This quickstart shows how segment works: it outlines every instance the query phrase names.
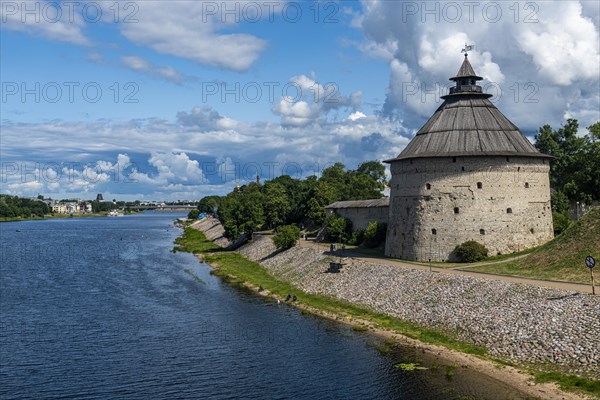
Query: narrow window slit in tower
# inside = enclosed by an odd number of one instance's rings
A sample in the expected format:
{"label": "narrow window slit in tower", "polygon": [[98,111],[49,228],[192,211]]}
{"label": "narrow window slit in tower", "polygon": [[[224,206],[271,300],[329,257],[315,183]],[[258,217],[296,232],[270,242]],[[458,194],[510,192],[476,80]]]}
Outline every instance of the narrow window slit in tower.
{"label": "narrow window slit in tower", "polygon": [[485,235],[485,230],[484,229],[480,229],[480,233],[481,235]]}
{"label": "narrow window slit in tower", "polygon": [[482,182],[477,182],[477,187],[478,189],[482,189]]}
{"label": "narrow window slit in tower", "polygon": [[457,207],[454,208],[454,213],[457,214],[459,213],[459,208]]}

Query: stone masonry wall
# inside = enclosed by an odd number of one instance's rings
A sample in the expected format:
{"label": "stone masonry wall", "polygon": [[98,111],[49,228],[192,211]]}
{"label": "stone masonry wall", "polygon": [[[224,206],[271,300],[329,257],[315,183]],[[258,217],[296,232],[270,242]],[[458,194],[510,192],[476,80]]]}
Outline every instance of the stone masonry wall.
{"label": "stone masonry wall", "polygon": [[492,255],[511,253],[540,245],[553,238],[552,216],[550,207],[549,162],[540,158],[495,156],[491,157],[452,157],[415,159],[392,162],[391,168],[392,176],[388,228],[385,255],[411,260],[453,261],[452,250],[459,244],[469,240],[474,240],[485,245]]}
{"label": "stone masonry wall", "polygon": [[328,213],[333,213],[334,211],[336,215],[350,219],[352,223],[353,230],[365,230],[370,222],[377,222],[388,223],[389,211],[389,207],[385,206],[380,207],[340,208],[334,210],[328,209]]}

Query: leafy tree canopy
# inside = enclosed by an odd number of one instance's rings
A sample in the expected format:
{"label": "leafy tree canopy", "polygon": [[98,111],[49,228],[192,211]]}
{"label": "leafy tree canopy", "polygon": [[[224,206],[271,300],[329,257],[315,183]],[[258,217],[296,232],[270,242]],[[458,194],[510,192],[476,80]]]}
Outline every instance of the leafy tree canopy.
{"label": "leafy tree canopy", "polygon": [[356,170],[349,170],[341,163],[336,163],[323,170],[320,178],[311,176],[304,180],[295,179],[286,175],[278,177],[260,184],[253,182],[235,189],[225,196],[207,196],[200,200],[198,208],[200,212],[211,212],[218,209],[218,216],[224,226],[226,235],[231,238],[236,238],[243,233],[248,234],[260,229],[270,229],[285,225],[296,224],[321,225],[325,222],[325,212],[324,207],[337,201],[381,198],[385,177],[385,167],[380,161],[369,161],[359,165]]}

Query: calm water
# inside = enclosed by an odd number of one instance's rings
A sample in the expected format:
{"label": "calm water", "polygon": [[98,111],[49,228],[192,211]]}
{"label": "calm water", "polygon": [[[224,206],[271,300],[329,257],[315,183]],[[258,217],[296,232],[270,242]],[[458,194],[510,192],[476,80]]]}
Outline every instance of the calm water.
{"label": "calm water", "polygon": [[[378,339],[323,319],[303,315],[288,306],[275,304],[227,285],[209,274],[210,268],[186,253],[172,253],[173,241],[180,233],[172,224],[177,213],[147,213],[117,218],[64,219],[0,224],[2,252],[0,279],[0,398],[7,399],[230,399],[236,398],[271,399],[311,398],[318,399],[429,399],[478,398],[493,399],[524,398],[503,385],[461,367],[436,366],[436,360],[423,360],[414,349],[396,349],[384,357],[371,345]],[[435,367],[426,371],[404,371],[394,367],[397,362],[416,362]],[[449,368],[454,375],[448,379]]]}

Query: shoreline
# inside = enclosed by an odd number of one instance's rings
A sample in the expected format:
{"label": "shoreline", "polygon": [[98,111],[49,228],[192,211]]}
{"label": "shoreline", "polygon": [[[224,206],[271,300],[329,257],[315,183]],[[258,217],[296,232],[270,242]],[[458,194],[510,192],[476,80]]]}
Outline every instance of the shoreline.
{"label": "shoreline", "polygon": [[[69,214],[47,215],[43,216],[45,217],[33,218],[9,217],[5,217],[10,219],[6,219],[0,218],[0,223],[20,222],[27,221],[39,221],[55,219],[69,219],[86,218],[105,217],[109,216],[107,212],[100,213],[78,214]],[[131,212],[123,215],[131,215],[140,214],[140,212]]]}
{"label": "shoreline", "polygon": [[[192,227],[175,242],[183,246],[175,249],[182,251],[187,251],[197,256],[200,261],[214,268],[212,273],[230,283],[239,285],[251,290],[256,294],[282,300],[287,289],[289,293],[301,294],[300,301],[290,304],[305,312],[356,327],[360,330],[368,330],[383,338],[392,338],[395,342],[421,349],[436,357],[459,364],[465,364],[525,394],[546,399],[584,399],[588,396],[597,396],[597,381],[570,375],[557,371],[551,372],[551,378],[531,370],[524,364],[503,361],[500,357],[494,358],[476,346],[445,336],[442,332],[407,322],[404,326],[402,320],[373,311],[365,311],[364,306],[333,297],[305,291],[294,284],[272,274],[270,270],[252,260],[257,257],[252,256],[248,259],[238,252],[227,251],[218,246],[204,235],[203,231]],[[273,289],[261,293],[257,291],[259,283],[264,285],[265,289]],[[189,238],[191,231],[197,231],[202,237],[192,234],[195,238]],[[565,384],[569,391],[559,388],[559,384]],[[587,389],[576,390],[587,385]],[[260,271],[251,265],[259,266]],[[571,378],[576,378],[574,383]]]}
{"label": "shoreline", "polygon": [[[330,312],[304,304],[300,301],[286,303],[287,305],[316,316],[352,327],[364,327],[368,331],[384,340],[388,340],[420,350],[432,357],[454,364],[471,368],[493,379],[503,383],[527,395],[546,400],[585,400],[591,398],[577,393],[564,391],[554,382],[534,383],[534,377],[512,366],[480,358],[474,355],[465,353],[442,346],[424,342],[393,331],[387,330],[376,326],[370,321],[359,318],[350,318],[341,314]],[[250,282],[243,281],[237,283],[259,296],[274,299],[283,302],[283,298],[268,291],[258,292],[258,286]],[[201,254],[194,254],[200,262],[208,265],[214,270],[219,270],[219,266],[206,262]],[[225,282],[236,276],[223,276]]]}

